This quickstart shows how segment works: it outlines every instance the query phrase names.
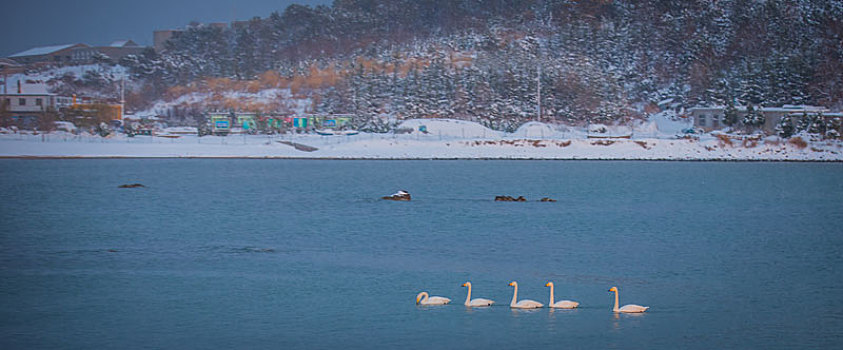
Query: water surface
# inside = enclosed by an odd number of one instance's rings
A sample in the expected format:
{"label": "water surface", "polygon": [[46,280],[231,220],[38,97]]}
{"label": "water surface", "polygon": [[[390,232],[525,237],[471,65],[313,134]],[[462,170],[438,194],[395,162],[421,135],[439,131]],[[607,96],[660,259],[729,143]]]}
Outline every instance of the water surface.
{"label": "water surface", "polygon": [[[843,341],[843,270],[843,180],[843,164],[532,161],[320,161],[298,160],[1,160],[0,171],[0,344],[4,349],[58,348],[473,348],[569,347],[580,348],[831,348]],[[548,302],[547,280],[556,282],[556,298],[581,301],[580,310],[510,311],[511,280],[519,281],[519,297]],[[621,302],[652,306],[644,315],[613,315],[611,285],[620,287]],[[497,300],[495,307],[470,310],[463,307],[465,280],[474,284],[474,296]],[[414,297],[422,289],[455,300],[446,307],[416,307]],[[497,195],[556,198],[556,203],[504,203],[491,201]],[[413,194],[413,202],[387,202],[377,198],[403,188]],[[139,182],[147,188],[117,189],[120,184]]]}

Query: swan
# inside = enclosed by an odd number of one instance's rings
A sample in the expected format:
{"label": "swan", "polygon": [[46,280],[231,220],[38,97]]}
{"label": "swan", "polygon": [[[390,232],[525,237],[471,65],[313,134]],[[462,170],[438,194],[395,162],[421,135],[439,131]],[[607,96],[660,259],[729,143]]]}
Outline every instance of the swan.
{"label": "swan", "polygon": [[471,299],[472,286],[470,282],[466,282],[461,286],[468,288],[467,296],[464,305],[468,307],[485,307],[490,306],[495,303],[493,300],[485,299],[481,298]]}
{"label": "swan", "polygon": [[517,301],[518,287],[517,282],[513,281],[508,285],[514,287],[514,292],[512,300],[510,304],[510,308],[523,309],[530,309],[539,308],[543,307],[543,304],[533,300],[524,299],[526,300]]}
{"label": "swan", "polygon": [[649,307],[642,306],[633,304],[629,304],[619,308],[618,287],[610,287],[609,292],[615,292],[615,301],[613,309],[613,312],[628,313],[642,313],[646,311]]}
{"label": "swan", "polygon": [[568,300],[562,300],[554,303],[554,284],[551,282],[547,282],[546,287],[550,287],[550,298],[548,306],[551,308],[571,309],[578,308],[579,302],[572,301]]}
{"label": "swan", "polygon": [[448,298],[436,296],[430,297],[427,292],[422,292],[417,295],[416,300],[416,305],[443,305],[447,304],[452,300]]}

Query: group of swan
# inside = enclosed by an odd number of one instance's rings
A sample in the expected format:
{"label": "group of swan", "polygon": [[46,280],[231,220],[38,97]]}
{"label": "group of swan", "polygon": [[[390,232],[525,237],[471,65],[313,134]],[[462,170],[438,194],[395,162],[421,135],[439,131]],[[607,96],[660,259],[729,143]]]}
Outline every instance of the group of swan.
{"label": "group of swan", "polygon": [[[517,297],[518,293],[518,283],[514,281],[508,285],[514,287],[513,297],[509,306],[514,309],[533,309],[545,307],[544,305],[536,301],[527,299],[518,301]],[[649,307],[631,304],[619,307],[618,287],[612,287],[609,292],[615,292],[615,300],[613,312],[620,313],[641,313],[646,311]],[[471,299],[472,287],[471,282],[465,282],[462,286],[468,288],[466,299],[464,305],[468,307],[488,307],[495,303],[493,300],[481,298]],[[444,305],[450,303],[451,299],[437,296],[430,297],[427,292],[420,292],[416,298],[416,304],[421,305]],[[578,307],[579,303],[575,301],[565,300],[554,302],[554,286],[552,282],[548,282],[545,286],[550,288],[550,298],[548,307],[552,308],[569,309],[573,309]]]}

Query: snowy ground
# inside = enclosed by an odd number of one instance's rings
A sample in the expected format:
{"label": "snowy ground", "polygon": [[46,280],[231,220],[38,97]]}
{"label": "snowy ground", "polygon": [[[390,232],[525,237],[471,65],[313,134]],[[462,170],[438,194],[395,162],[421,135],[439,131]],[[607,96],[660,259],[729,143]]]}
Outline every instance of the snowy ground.
{"label": "snowy ground", "polygon": [[[448,159],[452,158],[481,159],[628,159],[709,160],[788,160],[811,161],[843,161],[843,143],[836,141],[816,141],[801,145],[771,137],[759,141],[727,140],[704,134],[699,140],[687,139],[675,139],[672,133],[648,133],[636,134],[630,139],[589,139],[580,131],[567,129],[559,130],[551,126],[534,123],[528,124],[514,133],[503,133],[485,128],[477,124],[453,120],[407,121],[403,126],[414,127],[415,132],[407,134],[362,134],[349,136],[289,135],[233,135],[224,137],[184,135],[164,137],[137,136],[132,138],[122,135],[103,138],[96,136],[77,136],[63,132],[36,135],[15,133],[11,134],[0,134],[0,157],[233,157],[256,158],[354,158],[381,159]],[[418,125],[426,125],[428,133],[418,133]]]}

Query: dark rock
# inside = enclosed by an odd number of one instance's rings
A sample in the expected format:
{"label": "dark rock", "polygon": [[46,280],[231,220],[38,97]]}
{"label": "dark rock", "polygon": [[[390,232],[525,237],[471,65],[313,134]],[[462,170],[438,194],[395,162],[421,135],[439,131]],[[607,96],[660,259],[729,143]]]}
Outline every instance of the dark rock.
{"label": "dark rock", "polygon": [[145,187],[144,185],[137,183],[133,183],[135,184],[124,184],[117,187],[119,188],[141,188]]}
{"label": "dark rock", "polygon": [[527,200],[522,196],[518,196],[520,197],[515,198],[511,196],[496,196],[494,201],[498,201],[517,202],[524,202]]}
{"label": "dark rock", "polygon": [[557,202],[556,200],[548,197],[545,197],[540,199],[540,202]]}

